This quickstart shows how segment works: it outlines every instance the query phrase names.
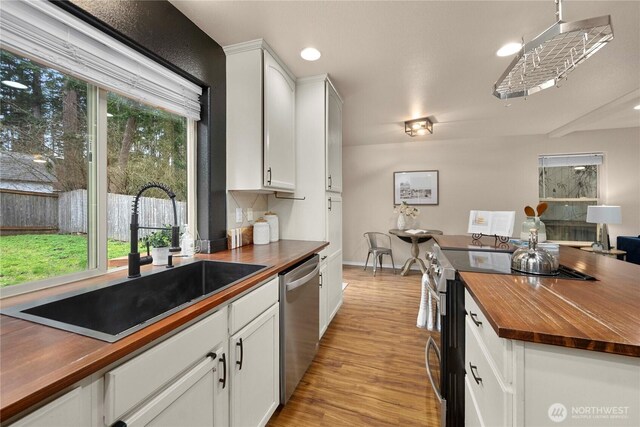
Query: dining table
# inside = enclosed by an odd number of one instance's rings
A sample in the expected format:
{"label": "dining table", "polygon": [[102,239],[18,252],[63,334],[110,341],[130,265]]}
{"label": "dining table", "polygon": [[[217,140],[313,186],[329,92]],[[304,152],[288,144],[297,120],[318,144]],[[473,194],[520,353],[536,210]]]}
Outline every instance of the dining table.
{"label": "dining table", "polygon": [[440,230],[435,230],[413,229],[408,230],[390,229],[389,233],[412,245],[411,250],[411,257],[407,259],[401,271],[401,275],[403,276],[407,275],[411,267],[415,263],[418,265],[423,275],[426,271],[426,267],[423,261],[419,257],[419,244],[429,240],[435,235],[441,235],[444,233]]}

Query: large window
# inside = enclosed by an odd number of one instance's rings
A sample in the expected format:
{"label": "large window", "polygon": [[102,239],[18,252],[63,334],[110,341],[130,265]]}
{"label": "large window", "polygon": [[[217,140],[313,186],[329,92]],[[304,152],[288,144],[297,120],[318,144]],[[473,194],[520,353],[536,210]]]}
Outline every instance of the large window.
{"label": "large window", "polygon": [[583,154],[544,156],[539,156],[539,193],[540,201],[547,202],[548,208],[541,218],[545,223],[548,240],[592,242],[596,240],[596,224],[586,223],[587,206],[597,204],[600,196],[600,169],[603,162],[603,155],[597,154]]}
{"label": "large window", "polygon": [[[5,50],[1,50],[0,159],[0,286],[4,287],[64,276],[116,267],[126,264],[126,256],[129,251],[129,224],[132,199],[142,185],[150,181],[163,182],[176,193],[179,225],[187,223],[187,153],[189,120],[182,116],[152,107],[115,93],[106,91],[52,68]],[[163,226],[174,222],[172,205],[163,192],[151,190],[144,194],[140,204],[141,225]],[[100,203],[101,180],[106,183],[106,212],[100,217],[97,207]],[[100,238],[100,220],[106,220],[106,238]],[[106,153],[106,162],[97,161],[100,153]],[[99,132],[99,123],[106,123],[106,131]],[[100,258],[105,255],[109,261]]]}
{"label": "large window", "polygon": [[[178,199],[179,224],[190,223],[191,233],[195,236],[195,166],[195,124],[200,118],[200,86],[112,38],[46,0],[0,2],[2,29],[0,33],[1,64],[0,135],[0,191],[2,214],[0,218],[0,296],[7,296],[107,272],[108,268],[126,264],[126,255],[129,251],[129,227],[131,202],[141,184],[151,181],[159,181],[171,187]],[[173,208],[164,193],[144,192],[139,211],[141,225],[160,226],[173,222]]]}
{"label": "large window", "polygon": [[[90,243],[87,226],[95,221],[94,212],[89,212],[86,194],[93,194],[91,179],[93,164],[90,160],[91,152],[89,132],[94,128],[88,125],[89,111],[97,92],[96,87],[65,74],[1,49],[0,122],[0,233],[0,286],[7,286],[81,271],[96,267],[95,260],[90,258]],[[84,203],[73,205],[75,195],[81,193],[85,195]]]}
{"label": "large window", "polygon": [[[108,193],[108,237],[118,241],[128,241],[131,206],[131,196],[136,195],[141,186],[151,181],[161,182],[171,188],[176,195],[178,226],[187,223],[187,136],[188,120],[184,117],[144,105],[123,96],[109,92],[107,96],[108,139],[108,170],[107,179]],[[150,189],[144,193],[140,203],[140,225],[162,227],[174,223],[173,208],[165,193],[157,189]],[[125,262],[117,246],[108,246],[109,267],[116,267]],[[146,230],[141,230],[140,236],[147,234]]]}

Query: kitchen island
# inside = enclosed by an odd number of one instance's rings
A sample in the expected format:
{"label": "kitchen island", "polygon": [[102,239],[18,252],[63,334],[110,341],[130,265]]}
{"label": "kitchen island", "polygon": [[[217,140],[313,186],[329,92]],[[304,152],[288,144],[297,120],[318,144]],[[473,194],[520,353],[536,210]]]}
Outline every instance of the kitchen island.
{"label": "kitchen island", "polygon": [[[248,246],[207,255],[197,255],[195,259],[250,263],[266,265],[268,268],[147,327],[114,343],[110,343],[19,319],[0,315],[0,421],[5,421],[67,389],[83,379],[149,347],[206,314],[250,291],[278,273],[324,248],[329,243],[323,242],[281,240],[268,245]],[[2,300],[0,304],[3,308],[88,287],[107,281],[126,278],[126,269],[101,276]],[[143,274],[165,270],[164,266],[143,266]]]}
{"label": "kitchen island", "polygon": [[[560,264],[596,278],[597,280],[574,280],[504,272],[483,273],[460,270],[456,273],[460,280],[454,283],[464,287],[463,335],[456,342],[463,348],[464,364],[463,404],[465,425],[552,425],[564,421],[566,425],[589,425],[636,426],[640,421],[640,292],[640,268],[636,265],[567,247],[560,247]],[[476,249],[468,236],[436,236],[439,245],[449,249],[449,253]],[[510,248],[493,246],[491,241],[485,241],[481,250],[510,252]]]}
{"label": "kitchen island", "polygon": [[[550,277],[460,272],[467,289],[480,308],[499,337],[548,344],[640,357],[640,266],[569,247],[560,246],[560,264],[595,277],[596,281],[567,280]],[[482,246],[473,245],[469,236],[435,236],[435,239],[442,248],[472,250],[514,250],[510,244],[508,248],[494,246],[491,238],[483,238]]]}

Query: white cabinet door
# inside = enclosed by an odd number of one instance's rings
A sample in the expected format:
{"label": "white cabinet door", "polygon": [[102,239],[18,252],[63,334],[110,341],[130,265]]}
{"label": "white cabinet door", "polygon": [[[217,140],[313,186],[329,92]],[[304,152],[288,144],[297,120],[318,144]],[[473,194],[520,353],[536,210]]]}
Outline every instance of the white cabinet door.
{"label": "white cabinet door", "polygon": [[279,404],[279,306],[275,304],[240,331],[232,336],[230,340],[231,402],[231,426],[244,427],[265,426]]}
{"label": "white cabinet door", "polygon": [[228,55],[226,59],[226,121],[227,190],[257,190],[262,188],[263,176],[263,101],[263,58],[261,49],[257,48],[249,51]]}
{"label": "white cabinet door", "polygon": [[170,385],[172,380],[181,375],[188,369],[228,339],[227,315],[227,307],[223,308],[134,358],[111,370],[105,374],[105,422],[110,425],[141,405],[151,397]]}
{"label": "white cabinet door", "polygon": [[223,47],[226,55],[227,119],[227,138],[226,149],[227,189],[231,190],[264,192],[269,191],[279,191],[292,192],[295,188],[295,78],[277,58],[269,46],[262,39]]}
{"label": "white cabinet door", "polygon": [[342,249],[342,197],[339,195],[327,193],[327,222],[326,227],[327,231],[326,234],[327,238],[330,243],[329,247],[327,247],[327,254],[334,254]]}
{"label": "white cabinet door", "polygon": [[221,383],[225,375],[223,367],[218,368],[220,361],[225,357],[224,348],[221,346],[212,352],[189,371],[171,383],[171,385],[155,396],[145,404],[134,412],[120,420],[129,427],[144,426],[162,427],[183,426],[187,427],[210,426],[224,426],[228,424],[225,405],[229,405],[225,397],[226,384]]}
{"label": "white cabinet door", "polygon": [[319,307],[319,338],[321,339],[327,328],[328,324],[328,284],[329,280],[327,263],[323,260],[320,265],[320,284]]}
{"label": "white cabinet door", "polygon": [[341,250],[329,256],[327,260],[327,279],[326,283],[327,291],[327,310],[328,322],[330,322],[333,318],[342,304],[343,299],[342,284],[342,252]]}
{"label": "white cabinet door", "polygon": [[327,80],[326,84],[326,149],[326,190],[336,192],[342,192],[342,102],[331,84]]}
{"label": "white cabinet door", "polygon": [[268,52],[264,50],[264,176],[264,186],[268,188],[291,190],[295,190],[295,137],[294,132],[295,110],[295,83]]}
{"label": "white cabinet door", "polygon": [[89,387],[85,387],[79,386],[16,422],[10,425],[13,427],[35,427],[39,426],[46,427],[54,426],[77,427],[83,427],[91,425],[92,406],[91,399],[91,392]]}

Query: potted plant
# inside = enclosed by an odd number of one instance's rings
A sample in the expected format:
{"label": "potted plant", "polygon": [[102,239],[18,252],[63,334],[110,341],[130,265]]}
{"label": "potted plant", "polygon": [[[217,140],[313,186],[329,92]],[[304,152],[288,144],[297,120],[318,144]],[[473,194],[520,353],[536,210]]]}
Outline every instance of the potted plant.
{"label": "potted plant", "polygon": [[149,245],[151,248],[151,255],[153,259],[152,265],[165,265],[168,263],[169,247],[171,242],[170,229],[166,228],[152,232],[142,239],[144,243]]}

